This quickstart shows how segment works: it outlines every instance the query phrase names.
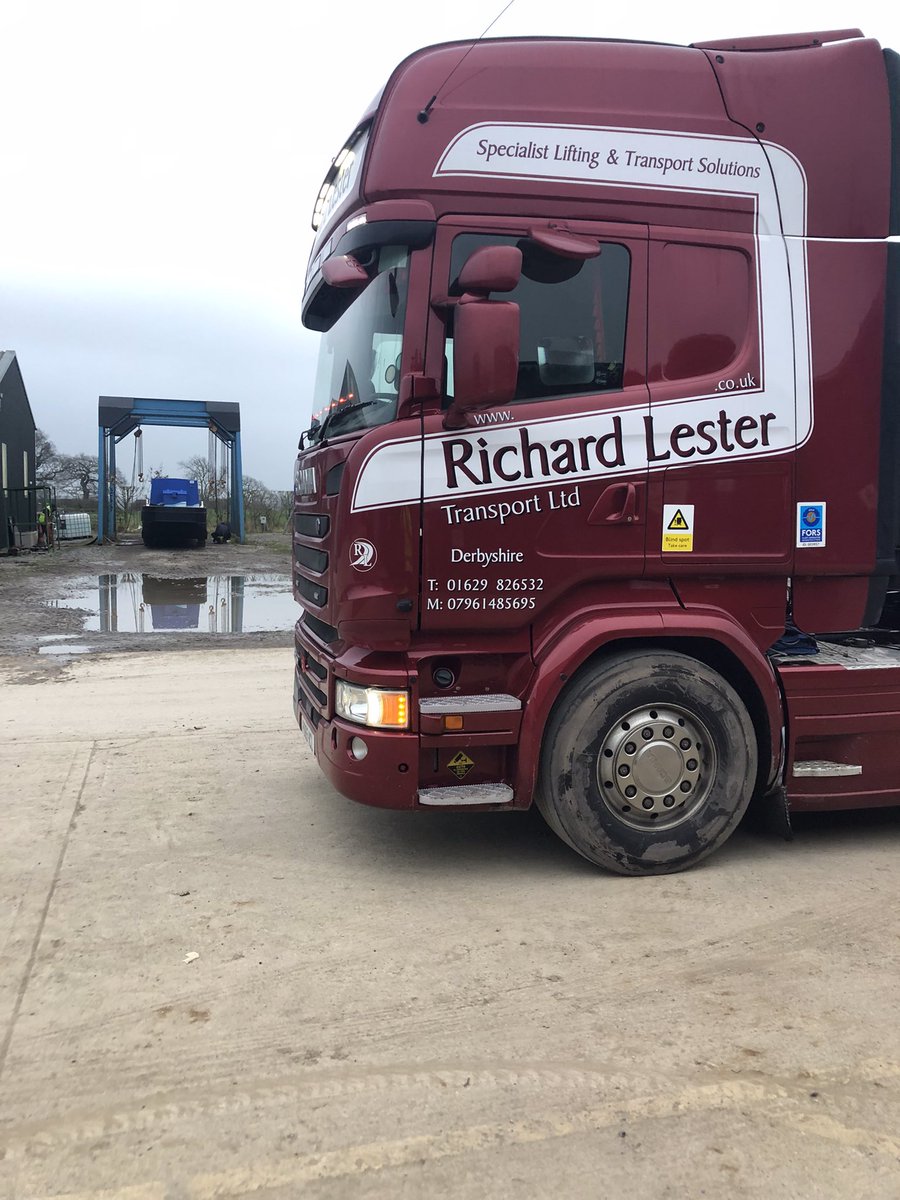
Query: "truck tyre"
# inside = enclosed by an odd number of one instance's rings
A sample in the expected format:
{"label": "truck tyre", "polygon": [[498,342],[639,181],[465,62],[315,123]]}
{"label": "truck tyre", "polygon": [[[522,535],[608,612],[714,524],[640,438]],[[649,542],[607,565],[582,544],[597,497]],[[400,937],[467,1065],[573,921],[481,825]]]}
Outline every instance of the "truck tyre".
{"label": "truck tyre", "polygon": [[728,682],[705,664],[679,653],[638,651],[619,654],[587,669],[575,677],[554,708],[544,737],[537,804],[551,828],[589,861],[621,874],[665,874],[685,869],[707,856],[730,836],[746,810],[756,783],[758,748],[752,723],[744,704]]}

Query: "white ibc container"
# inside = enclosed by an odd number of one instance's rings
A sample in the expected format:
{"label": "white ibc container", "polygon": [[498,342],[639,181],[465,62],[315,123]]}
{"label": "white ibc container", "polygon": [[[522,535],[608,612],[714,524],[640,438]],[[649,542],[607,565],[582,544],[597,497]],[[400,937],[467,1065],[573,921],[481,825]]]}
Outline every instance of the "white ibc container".
{"label": "white ibc container", "polygon": [[81,538],[88,538],[93,536],[90,514],[86,513],[66,513],[59,515],[59,535],[61,540],[67,540]]}

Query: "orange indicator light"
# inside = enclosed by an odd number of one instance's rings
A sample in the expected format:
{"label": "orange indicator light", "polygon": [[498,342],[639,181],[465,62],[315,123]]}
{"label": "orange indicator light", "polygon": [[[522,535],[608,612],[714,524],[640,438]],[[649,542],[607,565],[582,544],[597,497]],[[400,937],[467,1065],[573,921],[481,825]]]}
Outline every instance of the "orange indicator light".
{"label": "orange indicator light", "polygon": [[408,724],[408,695],[404,692],[382,692],[379,697],[381,705],[381,714],[380,725],[398,728],[406,728]]}

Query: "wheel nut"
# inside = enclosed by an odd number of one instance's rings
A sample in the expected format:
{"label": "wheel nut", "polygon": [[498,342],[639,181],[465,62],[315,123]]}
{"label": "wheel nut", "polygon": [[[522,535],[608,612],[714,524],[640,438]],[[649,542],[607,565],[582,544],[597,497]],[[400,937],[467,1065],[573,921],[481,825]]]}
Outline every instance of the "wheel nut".
{"label": "wheel nut", "polygon": [[654,804],[653,800],[649,797],[645,797],[642,802],[642,806],[645,810],[649,810],[653,808]]}
{"label": "wheel nut", "polygon": [[624,747],[624,753],[631,755],[635,754],[637,748],[634,742],[628,742]]}
{"label": "wheel nut", "polygon": [[664,797],[663,804],[668,808],[673,807],[675,803],[675,799],[673,795],[668,795]]}
{"label": "wheel nut", "polygon": [[628,775],[630,772],[630,767],[626,764],[621,764],[618,769],[618,774],[623,777]]}
{"label": "wheel nut", "polygon": [[644,740],[650,740],[653,736],[653,732],[652,728],[644,728],[641,735]]}
{"label": "wheel nut", "polygon": [[637,790],[635,786],[629,784],[624,790],[625,797],[632,798],[636,795]]}
{"label": "wheel nut", "polygon": [[682,793],[688,793],[691,789],[691,784],[687,781],[682,781],[679,786]]}
{"label": "wheel nut", "polygon": [[686,765],[687,769],[693,771],[697,769],[698,765],[697,760],[692,758],[687,761]]}
{"label": "wheel nut", "polygon": [[674,728],[671,726],[666,726],[663,730],[663,737],[670,738],[674,736]]}
{"label": "wheel nut", "polygon": [[679,743],[681,750],[686,750],[690,749],[691,745],[690,739],[686,738],[682,738]]}

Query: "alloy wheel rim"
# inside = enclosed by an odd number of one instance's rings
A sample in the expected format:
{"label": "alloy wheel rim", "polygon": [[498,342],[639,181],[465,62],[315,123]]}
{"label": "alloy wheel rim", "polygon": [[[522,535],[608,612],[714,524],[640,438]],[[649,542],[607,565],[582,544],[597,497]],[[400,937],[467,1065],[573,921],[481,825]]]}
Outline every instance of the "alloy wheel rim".
{"label": "alloy wheel rim", "polygon": [[716,753],[708,728],[696,714],[674,705],[642,705],[620,718],[603,739],[598,752],[596,767],[599,790],[603,802],[619,821],[642,831],[660,831],[674,828],[689,820],[707,799],[716,772]]}

